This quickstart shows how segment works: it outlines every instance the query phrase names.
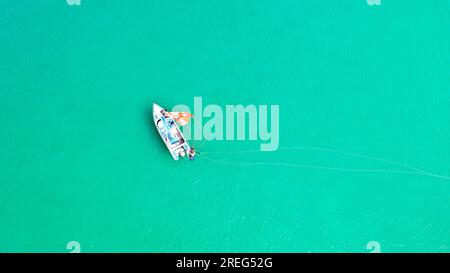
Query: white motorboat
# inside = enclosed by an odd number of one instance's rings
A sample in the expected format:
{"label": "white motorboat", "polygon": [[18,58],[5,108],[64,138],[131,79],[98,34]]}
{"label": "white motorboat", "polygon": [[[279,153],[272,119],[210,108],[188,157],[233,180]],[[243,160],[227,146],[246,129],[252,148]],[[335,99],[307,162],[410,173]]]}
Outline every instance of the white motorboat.
{"label": "white motorboat", "polygon": [[[185,121],[180,118],[180,113],[174,113],[166,111],[165,109],[155,103],[153,105],[153,117],[155,125],[160,135],[175,161],[186,156],[191,160],[193,160],[195,156],[195,150],[190,146],[180,130],[176,122],[180,120]],[[181,115],[191,115],[189,114],[181,113]]]}

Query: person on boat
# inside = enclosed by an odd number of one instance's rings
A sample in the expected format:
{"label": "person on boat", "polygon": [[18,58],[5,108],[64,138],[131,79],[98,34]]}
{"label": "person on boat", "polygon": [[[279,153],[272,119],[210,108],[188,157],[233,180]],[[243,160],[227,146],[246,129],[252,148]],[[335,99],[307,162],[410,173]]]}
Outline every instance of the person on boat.
{"label": "person on boat", "polygon": [[190,160],[194,160],[195,156],[195,150],[192,146],[189,150],[187,155]]}
{"label": "person on boat", "polygon": [[166,118],[170,117],[170,115],[164,108],[161,112],[164,117]]}

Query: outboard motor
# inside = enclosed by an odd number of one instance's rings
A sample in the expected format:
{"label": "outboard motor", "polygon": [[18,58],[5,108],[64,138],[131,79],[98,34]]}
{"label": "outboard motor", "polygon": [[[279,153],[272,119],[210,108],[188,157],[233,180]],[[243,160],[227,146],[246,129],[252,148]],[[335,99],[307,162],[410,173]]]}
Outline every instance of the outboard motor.
{"label": "outboard motor", "polygon": [[195,149],[191,147],[188,152],[187,157],[188,155],[189,160],[194,160],[195,158]]}

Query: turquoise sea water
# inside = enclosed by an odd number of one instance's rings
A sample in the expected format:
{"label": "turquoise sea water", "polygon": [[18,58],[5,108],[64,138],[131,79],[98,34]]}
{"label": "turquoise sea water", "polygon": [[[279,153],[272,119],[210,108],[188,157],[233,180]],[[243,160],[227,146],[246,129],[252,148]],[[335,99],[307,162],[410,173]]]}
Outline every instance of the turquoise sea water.
{"label": "turquoise sea water", "polygon": [[[418,1],[382,0],[382,6],[368,6],[365,0],[343,1],[292,0],[272,1],[143,1],[81,1],[81,6],[68,6],[65,0],[48,1],[2,0],[0,8],[0,252],[70,252],[66,248],[68,241],[78,241],[83,252],[368,252],[367,243],[377,241],[383,252],[450,252],[450,3],[445,0]],[[178,104],[193,106],[193,96],[201,96],[204,104],[280,105],[280,150],[273,152],[258,152],[260,141],[192,141],[202,154],[193,162],[172,160],[149,118],[152,102],[168,107]]]}

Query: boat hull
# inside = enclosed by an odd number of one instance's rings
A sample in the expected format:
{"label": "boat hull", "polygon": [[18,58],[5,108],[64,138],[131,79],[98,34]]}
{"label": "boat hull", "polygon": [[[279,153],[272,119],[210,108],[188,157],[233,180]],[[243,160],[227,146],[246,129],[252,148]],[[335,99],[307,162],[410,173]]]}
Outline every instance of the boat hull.
{"label": "boat hull", "polygon": [[174,160],[179,160],[180,157],[184,157],[188,152],[191,149],[189,145],[175,121],[174,122],[173,118],[166,114],[167,112],[165,109],[155,103],[153,105],[153,118],[156,128]]}

